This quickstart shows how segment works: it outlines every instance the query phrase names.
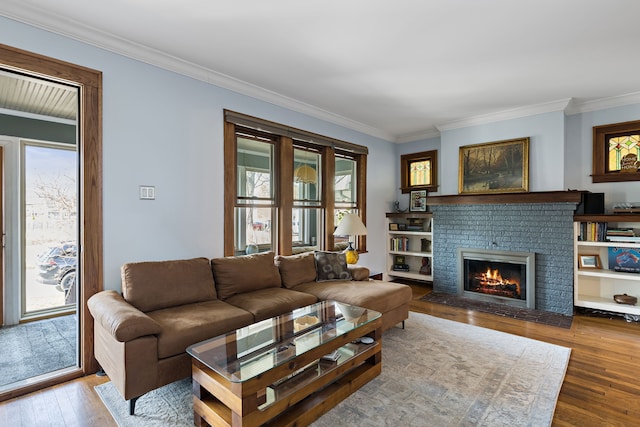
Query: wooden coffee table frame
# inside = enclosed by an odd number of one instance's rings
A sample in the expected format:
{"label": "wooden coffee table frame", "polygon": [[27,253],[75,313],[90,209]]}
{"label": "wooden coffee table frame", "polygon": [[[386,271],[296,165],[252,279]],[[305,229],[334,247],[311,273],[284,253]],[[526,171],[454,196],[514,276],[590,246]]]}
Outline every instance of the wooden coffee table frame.
{"label": "wooden coffee table frame", "polygon": [[[194,425],[199,426],[258,426],[262,425],[285,426],[302,426],[310,424],[368,382],[381,373],[381,317],[378,318],[345,334],[295,357],[287,363],[276,367],[256,377],[244,382],[232,382],[194,358],[192,368],[193,386]],[[355,352],[353,356],[345,360],[340,359],[338,363],[323,364],[322,373],[309,378],[295,376],[287,381],[291,383],[272,404],[262,410],[258,407],[264,403],[265,390],[275,382],[292,374],[344,345]],[[363,336],[370,336],[376,341],[372,344],[352,344],[352,341]]]}

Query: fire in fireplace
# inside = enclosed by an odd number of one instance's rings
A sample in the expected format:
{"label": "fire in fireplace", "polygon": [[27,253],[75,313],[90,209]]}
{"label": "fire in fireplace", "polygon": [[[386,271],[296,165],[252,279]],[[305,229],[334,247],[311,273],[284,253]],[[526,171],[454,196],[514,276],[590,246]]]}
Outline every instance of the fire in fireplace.
{"label": "fire in fireplace", "polygon": [[458,293],[462,296],[521,307],[535,308],[535,254],[518,252],[475,249],[458,249],[460,278],[458,286]]}
{"label": "fire in fireplace", "polygon": [[464,284],[465,290],[480,293],[518,299],[525,299],[527,295],[523,291],[521,284],[521,278],[526,276],[526,270],[522,264],[514,265],[507,263],[503,263],[466,259],[465,262],[465,269],[467,276]]}

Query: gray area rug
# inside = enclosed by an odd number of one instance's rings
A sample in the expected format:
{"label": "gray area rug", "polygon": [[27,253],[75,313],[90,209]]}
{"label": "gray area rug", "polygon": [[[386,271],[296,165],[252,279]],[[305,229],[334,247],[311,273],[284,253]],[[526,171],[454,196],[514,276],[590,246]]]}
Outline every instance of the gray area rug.
{"label": "gray area rug", "polygon": [[77,317],[73,315],[59,317],[0,328],[0,387],[17,381],[26,379],[76,365],[77,353]]}
{"label": "gray area rug", "polygon": [[[570,356],[570,349],[509,334],[412,312],[404,330],[395,327],[383,334],[383,365],[382,374],[367,384],[314,423],[313,427],[333,427],[338,425],[397,426],[548,426],[551,422]],[[138,400],[135,416],[128,416],[128,406],[110,382],[97,386],[96,390],[120,426],[193,426],[190,380],[183,380],[146,394]]]}

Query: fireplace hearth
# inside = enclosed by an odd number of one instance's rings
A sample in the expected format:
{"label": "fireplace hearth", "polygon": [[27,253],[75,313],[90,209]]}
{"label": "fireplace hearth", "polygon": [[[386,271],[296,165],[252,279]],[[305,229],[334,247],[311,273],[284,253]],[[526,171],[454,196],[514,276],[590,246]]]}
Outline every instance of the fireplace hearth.
{"label": "fireplace hearth", "polygon": [[464,297],[523,308],[535,309],[535,253],[462,248],[458,252],[458,268],[459,274],[458,295]]}

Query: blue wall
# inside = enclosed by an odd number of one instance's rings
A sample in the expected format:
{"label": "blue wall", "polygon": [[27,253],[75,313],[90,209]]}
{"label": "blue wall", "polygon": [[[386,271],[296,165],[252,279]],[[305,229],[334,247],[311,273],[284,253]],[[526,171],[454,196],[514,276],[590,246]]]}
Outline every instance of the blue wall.
{"label": "blue wall", "polygon": [[[386,235],[373,231],[384,229],[386,210],[395,197],[396,176],[394,147],[392,143],[207,83],[150,65],[133,59],[2,17],[0,17],[0,39],[4,44],[98,70],[103,73],[103,163],[104,263],[105,289],[120,289],[120,266],[127,262],[198,257],[215,257],[223,255],[223,199],[224,189],[223,110],[228,109],[369,147],[368,174],[367,226],[371,231],[367,237],[369,253],[362,255],[362,263],[381,272],[385,265]],[[155,185],[156,201],[141,201],[138,197],[139,185]]]}
{"label": "blue wall", "polygon": [[[592,127],[600,125],[640,120],[640,103],[624,106],[568,115],[561,111],[551,112],[489,123],[446,130],[439,137],[399,145],[396,149],[397,164],[401,155],[416,152],[435,149],[439,149],[439,192],[434,195],[449,195],[458,194],[458,174],[459,150],[461,146],[525,137],[531,139],[529,161],[529,191],[556,191],[575,189],[605,193],[605,205],[609,210],[615,203],[628,202],[640,202],[640,182],[591,183],[592,163]],[[396,178],[398,188],[400,184],[399,170]]]}

